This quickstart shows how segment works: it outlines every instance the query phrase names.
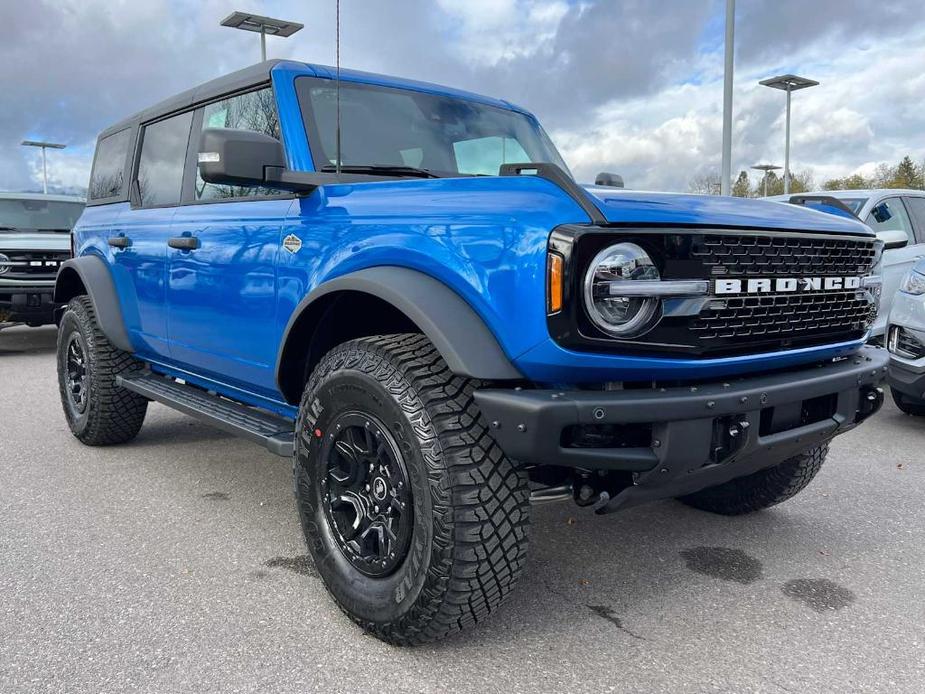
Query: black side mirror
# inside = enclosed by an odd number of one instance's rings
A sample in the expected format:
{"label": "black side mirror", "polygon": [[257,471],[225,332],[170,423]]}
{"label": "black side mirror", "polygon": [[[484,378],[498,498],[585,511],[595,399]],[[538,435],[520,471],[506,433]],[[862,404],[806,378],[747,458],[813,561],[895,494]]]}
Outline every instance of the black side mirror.
{"label": "black side mirror", "polygon": [[885,202],[881,203],[872,209],[871,214],[877,222],[882,224],[889,220],[893,216]]}
{"label": "black side mirror", "polygon": [[595,179],[595,185],[609,187],[620,188],[624,188],[624,181],[622,175],[606,172],[600,172]]}
{"label": "black side mirror", "polygon": [[198,152],[198,164],[200,175],[205,182],[216,184],[248,186],[258,186],[266,184],[266,167],[274,167],[281,169],[285,167],[285,155],[280,141],[263,133],[255,131],[215,128],[207,128],[202,131]]}

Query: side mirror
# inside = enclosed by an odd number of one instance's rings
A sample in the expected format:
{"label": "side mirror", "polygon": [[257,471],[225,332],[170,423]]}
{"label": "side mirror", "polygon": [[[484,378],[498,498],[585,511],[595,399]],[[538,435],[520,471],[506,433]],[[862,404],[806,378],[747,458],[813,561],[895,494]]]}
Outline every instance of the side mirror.
{"label": "side mirror", "polygon": [[248,186],[257,186],[266,185],[266,167],[285,168],[285,158],[283,148],[279,140],[260,132],[254,131],[217,128],[207,128],[202,131],[198,153],[198,166],[200,175],[205,182],[216,184]]}
{"label": "side mirror", "polygon": [[893,249],[905,247],[908,243],[908,235],[904,230],[898,229],[891,229],[887,230],[881,230],[876,232],[877,238],[884,243],[884,250]]}
{"label": "side mirror", "polygon": [[600,186],[619,188],[624,188],[624,181],[622,175],[606,172],[601,172],[596,176],[595,185]]}
{"label": "side mirror", "polygon": [[881,203],[872,209],[871,214],[876,221],[878,223],[882,224],[892,218],[892,214],[885,203]]}

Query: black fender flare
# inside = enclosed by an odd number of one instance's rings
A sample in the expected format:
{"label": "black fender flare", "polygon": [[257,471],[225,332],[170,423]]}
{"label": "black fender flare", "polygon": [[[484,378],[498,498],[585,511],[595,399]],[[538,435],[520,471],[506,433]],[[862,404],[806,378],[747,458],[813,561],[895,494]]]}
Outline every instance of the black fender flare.
{"label": "black fender flare", "polygon": [[[309,293],[299,304],[289,320],[282,338],[277,357],[276,380],[282,391],[282,367],[287,356],[290,333],[313,304],[325,296],[337,292],[348,291],[369,294],[390,304],[405,315],[429,338],[454,374],[486,380],[520,380],[524,378],[507,357],[494,335],[473,308],[453,290],[441,282],[422,272],[398,266],[376,266],[347,274],[322,283]],[[295,345],[291,348],[304,348]]]}
{"label": "black fender flare", "polygon": [[119,349],[128,352],[135,352],[125,327],[116,289],[109,269],[105,261],[95,255],[86,255],[65,261],[59,269],[54,290],[54,301],[59,304],[66,304],[72,298],[81,294],[87,294],[91,300],[100,328],[110,342]]}

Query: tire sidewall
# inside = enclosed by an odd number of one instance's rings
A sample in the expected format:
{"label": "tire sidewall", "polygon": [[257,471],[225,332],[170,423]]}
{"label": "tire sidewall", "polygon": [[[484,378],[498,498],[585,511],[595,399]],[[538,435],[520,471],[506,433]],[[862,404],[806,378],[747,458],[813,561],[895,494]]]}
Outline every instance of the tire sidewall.
{"label": "tire sidewall", "polygon": [[[342,608],[355,618],[381,625],[395,622],[412,610],[427,582],[437,519],[430,486],[441,482],[432,478],[436,466],[433,458],[440,454],[433,428],[426,414],[412,423],[401,405],[376,378],[361,370],[345,365],[334,370],[328,370],[310,382],[299,414],[294,466],[295,493],[303,530],[317,569],[323,581]],[[330,436],[329,424],[341,414],[350,411],[370,414],[387,426],[401,453],[411,486],[413,509],[412,537],[405,559],[389,576],[373,578],[364,574],[350,564],[336,542],[321,500],[320,480],[326,473],[326,461],[319,455],[321,440],[314,432],[319,431],[322,437]],[[404,391],[405,397],[418,399],[410,385]],[[419,402],[415,412],[424,413]],[[422,440],[422,432],[428,440]]]}
{"label": "tire sidewall", "polygon": [[[96,386],[95,357],[92,332],[86,328],[87,318],[81,305],[72,302],[64,313],[59,327],[57,345],[57,367],[60,396],[68,425],[75,434],[80,434],[88,427],[93,407]],[[86,405],[83,412],[78,411],[72,401],[66,384],[67,372],[67,349],[71,335],[76,334],[83,349],[88,371],[88,389]]]}

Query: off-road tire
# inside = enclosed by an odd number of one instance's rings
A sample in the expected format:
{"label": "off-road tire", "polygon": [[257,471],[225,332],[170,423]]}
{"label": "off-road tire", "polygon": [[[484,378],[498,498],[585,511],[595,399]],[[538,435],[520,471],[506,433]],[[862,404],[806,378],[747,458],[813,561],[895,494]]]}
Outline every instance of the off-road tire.
{"label": "off-road tire", "polygon": [[779,464],[713,487],[707,488],[679,498],[685,504],[703,510],[724,515],[743,515],[764,509],[790,499],[805,488],[813,479],[821,467],[827,455],[828,443],[810,449]]}
{"label": "off-road tire", "polygon": [[[472,395],[479,382],[454,375],[428,339],[418,333],[365,337],[341,344],[324,356],[308,380],[300,406],[294,461],[294,481],[297,504],[306,541],[322,581],[340,608],[367,632],[394,645],[414,645],[434,641],[484,620],[512,589],[523,569],[528,545],[529,491],[527,472],[507,459],[487,431]],[[322,452],[329,425],[349,411],[375,416],[392,434],[403,459],[412,492],[411,537],[405,558],[389,575],[371,577],[358,570],[338,544],[326,509],[321,479],[328,469]]]}
{"label": "off-road tire", "polygon": [[913,398],[903,393],[897,391],[891,388],[890,392],[895,405],[903,412],[910,415],[919,416],[925,416],[925,401]]}
{"label": "off-road tire", "polygon": [[[71,299],[64,312],[59,326],[57,342],[57,366],[60,396],[66,419],[73,435],[86,445],[100,446],[124,443],[133,439],[141,428],[146,414],[148,402],[146,398],[116,385],[116,376],[141,370],[144,366],[128,353],[114,347],[100,329],[91,300],[85,294]],[[80,411],[68,391],[67,376],[67,351],[70,340],[74,334],[84,351],[88,378],[85,407]]]}

